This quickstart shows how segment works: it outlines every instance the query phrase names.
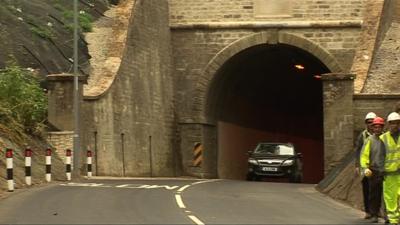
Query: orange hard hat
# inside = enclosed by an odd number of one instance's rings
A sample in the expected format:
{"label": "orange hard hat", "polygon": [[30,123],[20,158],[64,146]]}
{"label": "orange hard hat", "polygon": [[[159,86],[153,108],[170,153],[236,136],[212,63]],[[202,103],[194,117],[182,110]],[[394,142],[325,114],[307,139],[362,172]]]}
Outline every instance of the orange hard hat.
{"label": "orange hard hat", "polygon": [[385,123],[383,118],[379,117],[375,117],[377,118],[374,118],[372,124],[375,125],[384,125],[384,123]]}

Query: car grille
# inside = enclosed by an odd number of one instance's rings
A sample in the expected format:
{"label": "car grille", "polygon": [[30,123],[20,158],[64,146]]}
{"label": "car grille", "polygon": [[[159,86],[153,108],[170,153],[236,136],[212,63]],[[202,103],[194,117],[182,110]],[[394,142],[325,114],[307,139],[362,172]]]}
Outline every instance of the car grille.
{"label": "car grille", "polygon": [[282,160],[276,160],[270,159],[272,160],[268,159],[261,159],[263,160],[258,160],[259,165],[266,166],[279,166],[282,162]]}

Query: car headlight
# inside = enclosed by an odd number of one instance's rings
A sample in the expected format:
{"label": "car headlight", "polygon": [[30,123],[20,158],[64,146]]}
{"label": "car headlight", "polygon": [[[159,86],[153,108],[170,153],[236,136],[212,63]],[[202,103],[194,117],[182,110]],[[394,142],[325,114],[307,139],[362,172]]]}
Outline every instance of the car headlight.
{"label": "car headlight", "polygon": [[292,160],[288,160],[284,161],[282,165],[285,166],[289,166],[293,165],[294,161]]}
{"label": "car headlight", "polygon": [[248,163],[255,165],[258,165],[258,161],[256,159],[250,158],[248,159]]}

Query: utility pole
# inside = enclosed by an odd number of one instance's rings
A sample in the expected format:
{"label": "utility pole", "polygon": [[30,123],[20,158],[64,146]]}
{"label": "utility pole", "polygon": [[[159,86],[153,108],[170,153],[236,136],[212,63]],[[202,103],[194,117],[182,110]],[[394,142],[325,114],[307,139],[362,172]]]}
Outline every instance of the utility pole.
{"label": "utility pole", "polygon": [[80,101],[79,83],[78,60],[78,26],[79,28],[78,19],[78,0],[74,0],[73,5],[74,15],[73,19],[74,24],[73,45],[73,62],[74,84],[73,108],[74,114],[74,125],[73,148],[73,174],[75,179],[80,177],[80,127],[79,115],[80,115],[79,111]]}

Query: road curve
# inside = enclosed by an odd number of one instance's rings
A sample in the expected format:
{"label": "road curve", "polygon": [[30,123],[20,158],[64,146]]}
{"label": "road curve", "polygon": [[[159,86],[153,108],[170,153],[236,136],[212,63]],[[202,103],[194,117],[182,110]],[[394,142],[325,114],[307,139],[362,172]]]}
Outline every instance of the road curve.
{"label": "road curve", "polygon": [[252,182],[229,180],[157,179],[133,179],[131,180],[94,180],[77,183],[56,184],[47,187],[35,188],[11,194],[8,198],[0,200],[0,224],[164,224],[309,224],[357,224],[364,223],[361,212],[352,208],[336,202],[314,190],[313,185],[263,182]]}

